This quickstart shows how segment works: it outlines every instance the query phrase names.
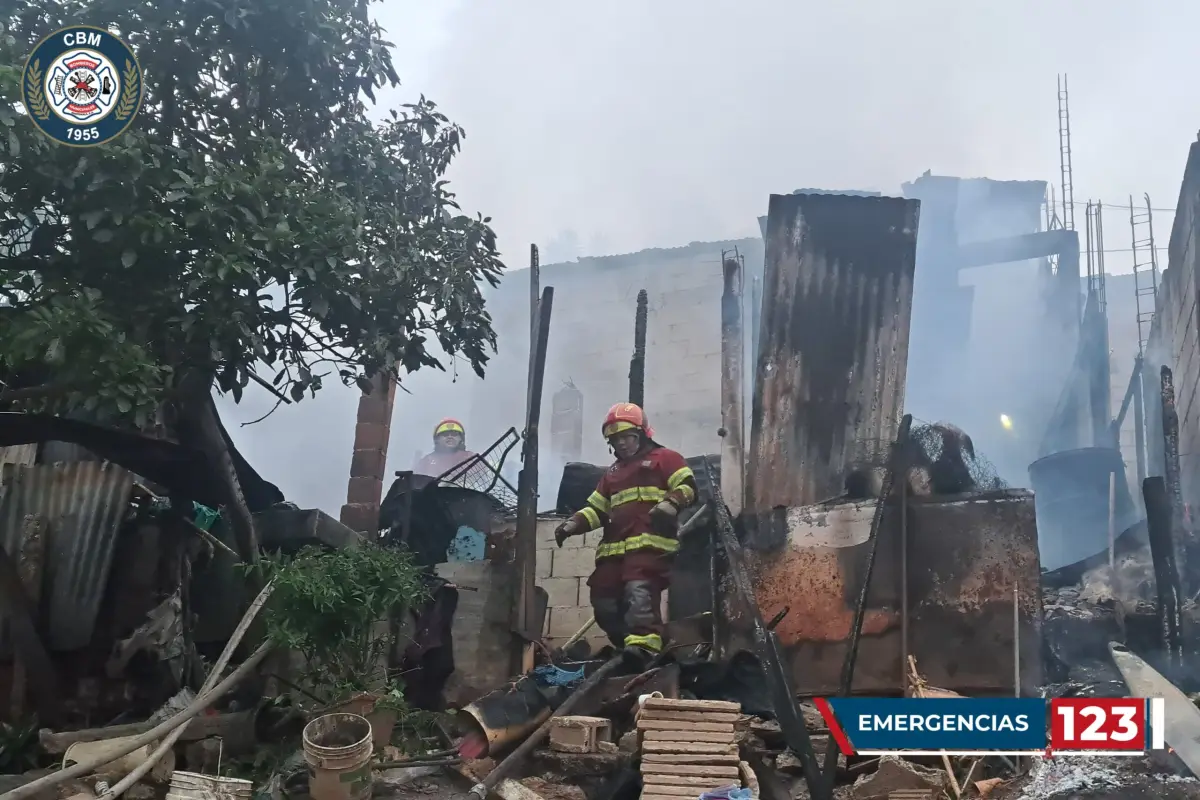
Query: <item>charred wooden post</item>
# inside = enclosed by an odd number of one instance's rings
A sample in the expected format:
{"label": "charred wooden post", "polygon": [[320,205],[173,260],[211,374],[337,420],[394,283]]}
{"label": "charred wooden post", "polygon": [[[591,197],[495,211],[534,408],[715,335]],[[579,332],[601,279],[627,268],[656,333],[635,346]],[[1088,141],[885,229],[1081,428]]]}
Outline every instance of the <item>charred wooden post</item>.
{"label": "charred wooden post", "polygon": [[1159,628],[1168,668],[1172,672],[1182,668],[1183,660],[1182,599],[1183,595],[1179,573],[1175,560],[1176,547],[1174,539],[1170,496],[1163,477],[1150,477],[1143,482],[1143,493],[1147,516],[1147,528],[1157,587]]}
{"label": "charred wooden post", "polygon": [[537,307],[537,326],[531,349],[531,369],[527,402],[527,420],[522,453],[523,463],[518,482],[515,556],[519,581],[519,593],[515,611],[513,630],[527,641],[539,640],[542,633],[540,620],[536,619],[535,581],[536,537],[538,482],[538,433],[547,348],[553,298],[553,287],[545,287]]}
{"label": "charred wooden post", "polygon": [[535,368],[534,364],[538,326],[539,303],[541,294],[540,279],[540,253],[537,244],[530,244],[530,328],[529,361],[527,388],[527,394],[532,391],[532,385]]}
{"label": "charred wooden post", "polygon": [[744,420],[742,406],[743,384],[743,326],[742,319],[743,273],[741,260],[736,253],[723,255],[723,272],[724,284],[721,308],[721,352],[722,370],[721,377],[722,423],[721,473],[722,493],[734,518],[741,513],[744,500],[743,479],[745,461],[743,445]]}
{"label": "charred wooden post", "polygon": [[[1160,381],[1164,451],[1164,477],[1167,495],[1170,506],[1171,534],[1173,538],[1174,556],[1180,575],[1187,575],[1187,569],[1183,538],[1183,504],[1179,447],[1179,424],[1172,370],[1164,364],[1160,372]],[[1186,581],[1183,586],[1184,591],[1190,591],[1191,587]]]}
{"label": "charred wooden post", "polygon": [[643,289],[638,292],[635,318],[634,341],[634,350],[630,363],[629,376],[629,402],[644,408],[645,388],[645,364],[648,315],[648,293]]}

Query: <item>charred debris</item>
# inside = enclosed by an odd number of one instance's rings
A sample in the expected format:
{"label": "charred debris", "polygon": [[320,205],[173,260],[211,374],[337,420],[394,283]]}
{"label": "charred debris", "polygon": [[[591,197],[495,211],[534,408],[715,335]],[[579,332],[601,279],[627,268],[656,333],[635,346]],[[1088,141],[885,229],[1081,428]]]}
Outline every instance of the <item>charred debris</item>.
{"label": "charred debris", "polygon": [[[1072,228],[1021,229],[946,250],[949,180],[927,176],[905,188],[908,198],[812,192],[772,196],[764,223],[765,265],[750,281],[739,252],[722,253],[720,428],[711,454],[689,458],[702,496],[682,525],[669,598],[667,649],[648,664],[633,665],[597,641],[583,592],[592,542],[552,550],[555,525],[583,504],[605,466],[568,463],[552,511],[538,510],[540,413],[554,300],[532,249],[527,419],[477,455],[435,478],[403,472],[382,492],[390,391],[364,394],[347,504],[340,520],[290,504],[227,443],[264,553],[259,568],[242,565],[200,455],[170,442],[52,417],[0,412],[0,594],[4,601],[0,799],[306,795],[319,799],[437,796],[538,800],[884,798],[1114,796],[1200,797],[1193,775],[1200,761],[1181,737],[1169,757],[1098,770],[1065,760],[841,755],[812,699],[852,693],[901,696],[1166,696],[1182,726],[1194,725],[1200,555],[1190,513],[1195,473],[1180,451],[1193,445],[1194,365],[1160,357],[1198,343],[1169,341],[1157,312],[1117,413],[1111,413],[1102,268],[1089,249],[1084,301],[1062,287],[1081,278],[1079,237]],[[927,360],[929,295],[946,300],[953,324],[969,324],[970,308],[951,280],[961,268],[1041,258],[1045,322],[1062,332],[1063,388],[1042,416],[1028,471],[1033,492],[1004,485],[976,438],[955,423],[918,421],[904,410],[955,378]],[[645,291],[637,297],[627,397],[643,403],[661,353],[647,345]],[[1189,275],[1192,230],[1176,230],[1155,311],[1170,308]],[[583,402],[574,388],[554,396],[550,438],[578,442]],[[1194,146],[1180,204],[1200,202],[1200,152]],[[1119,434],[1128,420],[1137,428],[1133,492]],[[995,190],[1039,199],[1036,187],[1003,185]],[[745,285],[762,299],[746,315]]]}

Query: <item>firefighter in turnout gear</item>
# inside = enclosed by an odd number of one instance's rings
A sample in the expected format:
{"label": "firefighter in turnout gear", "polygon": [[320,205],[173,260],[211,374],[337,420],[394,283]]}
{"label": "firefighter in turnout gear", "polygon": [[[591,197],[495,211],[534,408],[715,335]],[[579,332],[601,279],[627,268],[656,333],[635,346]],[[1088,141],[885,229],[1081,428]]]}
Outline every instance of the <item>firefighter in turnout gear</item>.
{"label": "firefighter in turnout gear", "polygon": [[620,403],[610,409],[601,428],[617,459],[603,476],[583,507],[555,530],[559,548],[570,537],[603,527],[603,538],[597,547],[595,568],[588,581],[595,621],[616,647],[621,648],[634,660],[644,662],[647,654],[658,654],[663,648],[662,592],[668,587],[671,563],[678,547],[677,536],[679,511],[695,503],[697,492],[694,474],[680,454],[656,443],[644,411],[633,403]]}

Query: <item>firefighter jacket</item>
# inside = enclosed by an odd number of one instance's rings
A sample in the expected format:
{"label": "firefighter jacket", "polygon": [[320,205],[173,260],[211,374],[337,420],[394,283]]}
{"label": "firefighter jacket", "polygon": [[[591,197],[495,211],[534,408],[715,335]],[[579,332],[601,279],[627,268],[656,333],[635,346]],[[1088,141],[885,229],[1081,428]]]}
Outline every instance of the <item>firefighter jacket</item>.
{"label": "firefighter jacket", "polygon": [[631,459],[614,463],[600,480],[595,491],[589,497],[586,506],[574,515],[585,532],[603,527],[604,533],[596,552],[596,560],[620,556],[632,551],[649,550],[672,554],[679,548],[676,539],[654,531],[651,522],[651,509],[668,499],[681,509],[691,505],[696,500],[696,482],[693,472],[678,452],[659,446],[652,446],[648,450]]}

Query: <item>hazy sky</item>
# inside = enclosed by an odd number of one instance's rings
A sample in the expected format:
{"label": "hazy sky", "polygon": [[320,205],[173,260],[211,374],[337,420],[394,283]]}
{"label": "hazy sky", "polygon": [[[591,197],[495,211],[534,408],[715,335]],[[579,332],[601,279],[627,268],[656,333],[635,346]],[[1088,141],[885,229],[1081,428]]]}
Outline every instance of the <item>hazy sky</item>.
{"label": "hazy sky", "polygon": [[[545,244],[569,230],[577,233],[585,255],[757,235],[756,216],[765,212],[768,194],[806,187],[894,192],[921,173],[1058,181],[1057,73],[1069,73],[1076,199],[1121,203],[1149,191],[1156,207],[1174,208],[1188,147],[1200,128],[1192,79],[1200,65],[1192,34],[1200,23],[1200,3],[1160,2],[1143,7],[1113,0],[1079,3],[856,0],[845,4],[799,0],[613,0],[600,4],[554,0],[383,0],[375,12],[397,46],[395,58],[405,86],[381,98],[386,106],[427,94],[468,131],[463,154],[450,175],[466,210],[490,215],[514,266],[524,266],[529,241]],[[344,498],[354,423],[355,392],[330,386],[321,399],[285,408],[261,425],[238,430],[237,423],[261,415],[265,401],[252,387],[247,403],[225,412],[227,424],[252,463],[297,502],[336,513]],[[412,380],[413,395],[399,397],[389,469],[404,468],[439,416],[468,413],[466,393],[456,407],[448,378],[435,373]],[[1128,212],[1106,210],[1106,247],[1129,248]],[[1128,253],[1112,252],[1107,259],[1110,271],[1127,270]],[[1156,216],[1160,243],[1169,237],[1171,214]]]}

